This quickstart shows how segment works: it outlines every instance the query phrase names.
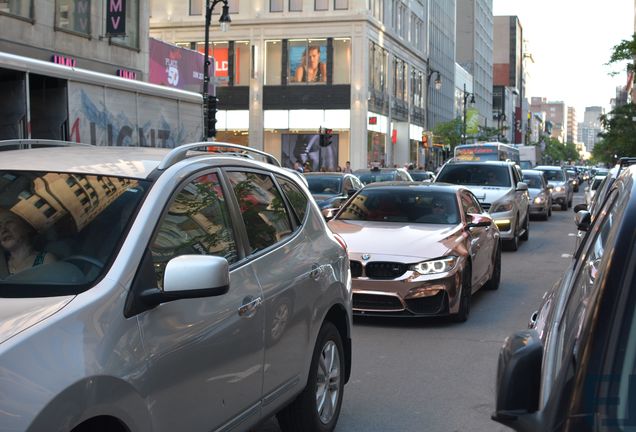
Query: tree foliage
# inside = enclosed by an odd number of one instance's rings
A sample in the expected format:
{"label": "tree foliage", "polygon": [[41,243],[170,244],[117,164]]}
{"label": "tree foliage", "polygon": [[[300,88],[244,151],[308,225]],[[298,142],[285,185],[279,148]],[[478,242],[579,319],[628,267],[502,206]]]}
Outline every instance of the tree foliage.
{"label": "tree foliage", "polygon": [[630,156],[636,155],[636,105],[632,104],[625,104],[600,117],[604,131],[599,134],[601,141],[595,144],[593,151],[593,158],[599,162],[613,163],[617,157]]}
{"label": "tree foliage", "polygon": [[627,66],[628,70],[634,70],[633,60],[636,55],[636,32],[632,36],[631,40],[623,40],[618,44],[614,46],[610,58],[609,62],[606,64],[611,65],[620,62],[626,61],[629,62]]}
{"label": "tree foliage", "polygon": [[573,161],[578,161],[580,157],[574,143],[570,143],[564,144],[555,138],[549,137],[544,137],[545,147],[543,154],[544,161],[548,164],[556,164],[567,163]]}
{"label": "tree foliage", "polygon": [[461,143],[461,134],[463,123],[459,117],[449,121],[436,124],[433,130],[435,138],[434,142],[436,143],[448,145],[453,149],[457,145]]}

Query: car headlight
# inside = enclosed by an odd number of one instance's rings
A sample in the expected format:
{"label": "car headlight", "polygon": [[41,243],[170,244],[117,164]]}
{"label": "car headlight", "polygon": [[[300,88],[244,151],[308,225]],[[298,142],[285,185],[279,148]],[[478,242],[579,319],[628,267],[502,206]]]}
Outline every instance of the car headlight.
{"label": "car headlight", "polygon": [[562,192],[564,191],[564,187],[560,186],[556,186],[554,189],[555,192]]}
{"label": "car headlight", "polygon": [[492,206],[490,210],[490,213],[503,212],[509,211],[513,209],[513,202],[511,201],[507,201],[505,202],[497,203]]}
{"label": "car headlight", "polygon": [[426,261],[413,265],[411,269],[418,273],[422,275],[428,275],[432,274],[449,272],[454,268],[458,261],[458,257],[452,256],[448,256],[432,260]]}
{"label": "car headlight", "polygon": [[535,197],[534,202],[536,204],[542,204],[545,200],[544,196],[542,195],[537,195],[539,196]]}

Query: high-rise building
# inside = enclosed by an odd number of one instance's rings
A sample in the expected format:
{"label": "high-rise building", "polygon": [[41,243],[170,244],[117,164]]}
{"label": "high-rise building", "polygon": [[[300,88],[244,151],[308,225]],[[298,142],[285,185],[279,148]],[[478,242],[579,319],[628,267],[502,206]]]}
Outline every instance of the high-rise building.
{"label": "high-rise building", "polygon": [[[313,170],[321,168],[333,169],[349,160],[354,168],[385,164],[424,163],[430,161],[438,150],[424,144],[422,138],[427,126],[427,98],[432,94],[443,99],[432,103],[433,108],[442,105],[447,93],[452,94],[453,69],[441,60],[428,63],[429,54],[438,44],[437,35],[427,24],[438,11],[435,3],[451,3],[439,0],[424,1],[350,0],[268,0],[242,1],[228,0],[232,21],[228,33],[221,32],[217,23],[221,5],[217,6],[210,31],[210,54],[214,57],[216,68],[214,74],[218,104],[217,139],[261,148],[281,158],[284,165],[290,166],[296,161],[312,160]],[[159,39],[204,52],[204,2],[200,0],[153,0],[150,24],[151,34]],[[333,144],[328,148],[315,146],[320,127],[333,129]],[[441,92],[437,92],[434,85],[438,71],[442,82]],[[451,118],[440,109],[441,119]]]}
{"label": "high-rise building", "polygon": [[[525,85],[523,65],[524,54],[523,49],[523,32],[518,16],[494,16],[493,72],[493,121],[501,120],[502,116],[507,119],[510,129],[511,142],[519,144],[523,142],[523,138],[526,134],[525,131],[528,125],[527,118],[527,111],[524,111]],[[512,94],[511,103],[507,103],[504,96],[508,93]]]}
{"label": "high-rise building", "polygon": [[475,98],[475,106],[480,114],[480,125],[492,126],[493,74],[493,27],[492,0],[457,0],[456,47],[456,62],[473,76],[473,90]]}
{"label": "high-rise building", "polygon": [[578,125],[578,140],[584,144],[587,151],[591,153],[595,145],[600,139],[598,135],[602,131],[600,118],[604,113],[604,108],[599,106],[593,106],[591,107],[586,107],[584,114],[584,121]]}
{"label": "high-rise building", "polygon": [[530,104],[530,112],[535,113],[545,112],[545,122],[551,124],[551,131],[550,136],[565,144],[567,141],[567,109],[565,103],[561,101],[548,102],[546,98],[538,97],[532,97]]}
{"label": "high-rise building", "polygon": [[566,143],[573,143],[578,142],[577,127],[576,115],[576,111],[574,107],[567,107],[567,124]]}

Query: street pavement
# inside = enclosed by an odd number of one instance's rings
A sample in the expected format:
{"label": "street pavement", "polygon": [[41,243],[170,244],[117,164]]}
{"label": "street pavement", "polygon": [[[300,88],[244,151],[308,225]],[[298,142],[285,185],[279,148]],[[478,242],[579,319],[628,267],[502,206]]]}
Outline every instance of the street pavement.
{"label": "street pavement", "polygon": [[[498,291],[479,291],[473,297],[471,313],[467,322],[458,324],[442,319],[355,319],[353,331],[353,368],[350,382],[345,387],[344,400],[336,432],[383,432],[387,431],[414,432],[494,432],[511,430],[489,419],[494,407],[495,380],[499,348],[510,333],[526,328],[531,313],[536,310],[544,293],[558,280],[569,262],[575,243],[575,228],[572,209],[561,211],[555,208],[549,221],[531,221],[529,241],[522,243],[517,252],[503,252],[502,257],[502,283]],[[251,432],[279,432],[277,421],[272,417]],[[573,205],[583,202],[583,193],[575,194]]]}

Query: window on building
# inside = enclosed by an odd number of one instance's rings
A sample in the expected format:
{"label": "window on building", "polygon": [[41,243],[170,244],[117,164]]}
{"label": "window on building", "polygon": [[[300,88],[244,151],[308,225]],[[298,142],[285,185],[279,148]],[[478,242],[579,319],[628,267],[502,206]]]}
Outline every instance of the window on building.
{"label": "window on building", "polygon": [[289,11],[292,12],[301,12],[302,10],[302,0],[289,0]]}
{"label": "window on building", "polygon": [[304,40],[289,40],[288,45],[288,83],[295,84],[307,83],[308,84],[315,84],[326,83],[326,72],[327,58],[326,39],[312,40],[302,39]]}
{"label": "window on building", "polygon": [[347,10],[348,8],[348,0],[334,0],[334,10]]}
{"label": "window on building", "polygon": [[90,0],[56,0],[56,27],[60,29],[67,30],[86,35],[90,35],[91,27],[91,15],[90,11],[91,7]]}
{"label": "window on building", "polygon": [[0,1],[0,13],[3,13],[18,16],[29,19],[33,18],[33,0],[23,0],[19,1],[11,0]]}
{"label": "window on building", "polygon": [[265,85],[281,85],[282,63],[282,41],[278,40],[273,40],[271,41],[265,41]]}
{"label": "window on building", "polygon": [[245,86],[249,85],[250,73],[250,45],[248,41],[236,41],[234,45],[233,86]]}
{"label": "window on building", "polygon": [[112,37],[111,40],[114,44],[126,46],[132,48],[139,48],[139,1],[125,1],[126,17],[125,21],[126,35],[124,36]]}
{"label": "window on building", "polygon": [[369,0],[369,9],[373,17],[379,20],[379,21],[383,21],[384,15],[384,8],[383,6],[384,0]]}
{"label": "window on building", "polygon": [[191,16],[198,15],[202,15],[203,11],[203,0],[189,0],[189,13]]}
{"label": "window on building", "polygon": [[[217,86],[225,87],[229,85],[229,75],[230,71],[229,58],[229,42],[212,42],[209,46],[208,54],[214,61],[214,76]],[[197,49],[199,52],[204,53],[205,49],[204,43],[197,43]]]}
{"label": "window on building", "polygon": [[270,12],[283,12],[283,6],[284,0],[270,0]]}
{"label": "window on building", "polygon": [[328,10],[329,0],[315,0],[315,10],[318,11],[324,11]]}
{"label": "window on building", "polygon": [[377,93],[385,93],[386,91],[387,63],[388,55],[387,51],[374,43],[370,43],[370,47],[369,75],[368,79],[369,81],[369,89]]}
{"label": "window on building", "polygon": [[333,84],[350,84],[351,57],[351,39],[341,39],[337,38],[333,40]]}

